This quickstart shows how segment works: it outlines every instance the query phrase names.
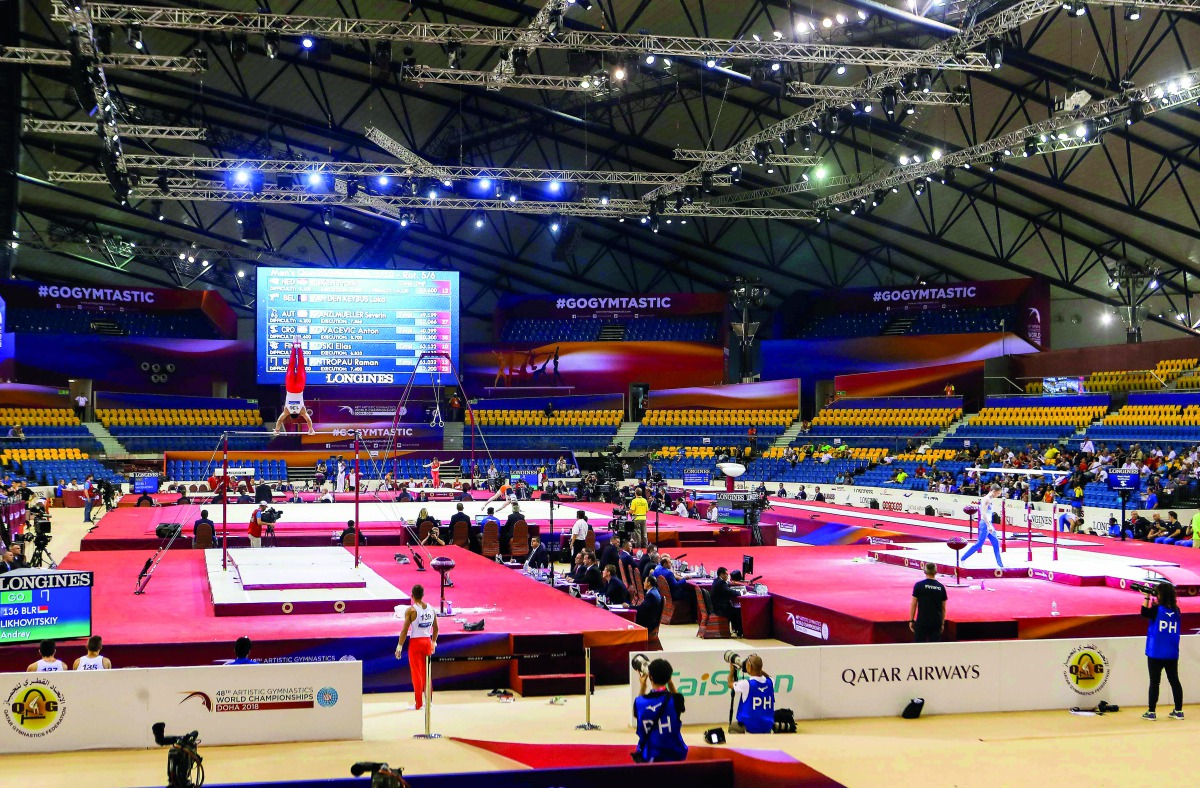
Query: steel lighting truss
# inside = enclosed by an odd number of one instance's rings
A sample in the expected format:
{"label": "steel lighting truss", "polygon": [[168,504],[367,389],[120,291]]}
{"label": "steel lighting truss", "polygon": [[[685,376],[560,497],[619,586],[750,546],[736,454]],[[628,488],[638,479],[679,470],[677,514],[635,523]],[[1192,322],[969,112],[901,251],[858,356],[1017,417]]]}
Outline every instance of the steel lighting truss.
{"label": "steel lighting truss", "polygon": [[[228,31],[317,36],[338,39],[384,39],[432,44],[513,48],[530,47],[531,28],[520,28],[374,20],[136,6],[96,3],[85,6],[93,23],[195,31]],[[564,30],[539,42],[536,47],[643,56],[648,54],[703,59],[738,60],[859,65],[868,67],[929,68],[966,71],[991,71],[991,66],[984,54],[967,52],[971,47],[919,49],[728,39]],[[63,20],[70,11],[68,4],[55,0],[53,18]]]}
{"label": "steel lighting truss", "polygon": [[[205,140],[207,133],[204,128],[143,125],[121,125],[121,134],[127,137],[151,139]],[[61,134],[70,135],[94,135],[96,131],[96,123],[91,121],[65,121],[28,118],[23,121],[22,130],[27,133]]]}
{"label": "steel lighting truss", "polygon": [[[265,186],[259,191],[229,188],[217,182],[193,178],[169,177],[165,193],[153,182],[138,178],[131,186],[130,196],[139,199],[163,199],[242,203],[280,203],[353,206],[367,204],[414,210],[425,209],[510,212],[519,214],[588,216],[616,218],[647,215],[647,205],[641,201],[632,199],[612,199],[605,203],[595,199],[570,202],[516,201],[489,199],[395,195],[372,196],[369,202],[359,202],[358,195],[351,197],[342,191],[322,192],[282,189],[275,186]],[[678,208],[664,209],[662,216],[814,220],[817,214],[807,209],[737,208],[691,203]],[[54,182],[82,184],[107,184],[104,173],[76,172],[51,172]]]}
{"label": "steel lighting truss", "polygon": [[[778,154],[773,153],[766,157],[765,163],[780,166],[796,166],[803,167],[817,165],[820,161],[820,156],[814,155],[801,155]],[[723,154],[719,151],[705,151],[676,148],[674,152],[674,158],[679,161],[692,161],[701,162],[700,169],[710,169],[709,163]],[[751,164],[758,163],[751,156],[733,163],[744,164]],[[728,183],[728,176],[723,177],[713,174],[714,183]],[[700,182],[698,178],[694,180],[689,180],[685,183],[693,183]],[[680,176],[676,174],[671,174],[672,179],[677,180]]]}
{"label": "steel lighting truss", "polygon": [[[412,166],[398,167],[394,165],[365,162],[327,162],[307,160],[241,159],[133,154],[124,156],[127,168],[201,172],[228,172],[240,168],[266,173],[300,174],[319,173],[345,177],[372,177],[385,176],[399,178],[424,177],[430,170]],[[656,173],[609,171],[556,170],[525,168],[500,168],[453,166],[440,166],[435,169],[443,179],[451,181],[485,179],[506,181],[657,185],[678,177],[673,173]],[[714,177],[714,184],[727,185],[732,181],[729,175]]]}
{"label": "steel lighting truss", "polygon": [[858,173],[823,178],[810,178],[794,184],[788,184],[777,187],[770,187],[752,191],[737,192],[732,194],[717,196],[706,201],[711,205],[727,205],[751,201],[789,194],[808,192],[826,189],[854,186],[866,179],[868,175]]}
{"label": "steel lighting truss", "polygon": [[[550,36],[555,34],[571,0],[548,0],[525,29],[520,37],[520,43],[525,49],[526,55]],[[487,75],[488,79],[485,83],[489,89],[496,90],[508,84],[533,87],[528,80],[521,79],[532,75],[517,75],[513,49],[509,49],[505,57]],[[577,89],[584,90],[588,88],[576,88],[560,87],[556,89]],[[580,84],[577,80],[574,84]]]}
{"label": "steel lighting truss", "polygon": [[365,136],[372,142],[421,174],[439,178],[444,180],[453,178],[448,170],[434,165],[374,126],[368,126],[365,131]]}
{"label": "steel lighting truss", "polygon": [[[1095,137],[1114,124],[1138,107],[1138,111],[1145,115],[1174,108],[1200,99],[1200,68],[1176,78],[1142,88],[1128,90],[1117,96],[1093,102],[1077,110],[1060,113],[1046,120],[1032,124],[976,145],[943,155],[936,159],[929,157],[918,163],[897,167],[856,187],[816,201],[814,207],[821,208],[870,197],[877,190],[885,190],[938,173],[948,167],[957,167],[978,163],[996,152],[1008,156],[1019,155],[1028,140],[1033,140],[1037,153],[1057,152],[1096,143]],[[1074,129],[1084,129],[1089,122],[1096,127],[1088,134],[1068,133]]]}
{"label": "steel lighting truss", "polygon": [[589,77],[568,77],[540,74],[524,74],[471,71],[416,66],[405,67],[402,73],[404,79],[420,83],[480,85],[490,90],[496,90],[502,87],[541,89],[595,93],[603,87],[604,83]]}
{"label": "steel lighting truss", "polygon": [[[152,55],[141,53],[96,53],[94,56],[97,64],[106,68],[162,72],[176,72],[197,73],[205,70],[207,65],[203,57]],[[64,50],[23,47],[0,47],[0,62],[8,62],[69,67],[71,64],[71,52]]]}
{"label": "steel lighting truss", "polygon": [[[846,103],[854,101],[868,101],[879,102],[883,100],[884,87],[866,90],[856,86],[846,86],[824,85],[799,82],[788,82],[787,95],[792,97],[811,98],[823,101]],[[897,104],[945,106],[964,106],[970,104],[970,94],[963,92],[924,92],[919,91],[896,91],[895,96]]]}
{"label": "steel lighting truss", "polygon": [[[974,25],[928,49],[922,51],[933,60],[951,60],[994,37],[998,37],[1010,30],[1060,7],[1062,0],[1023,0],[982,22]],[[717,166],[740,160],[751,153],[757,143],[774,141],[783,132],[809,126],[819,119],[827,109],[841,107],[850,103],[850,98],[841,98],[835,101],[821,101],[762,130],[745,138],[724,152],[724,156],[716,159]],[[886,86],[897,84],[912,71],[913,67],[896,65],[876,72],[855,86],[863,99]],[[647,192],[642,199],[651,199],[678,188],[679,183]]]}

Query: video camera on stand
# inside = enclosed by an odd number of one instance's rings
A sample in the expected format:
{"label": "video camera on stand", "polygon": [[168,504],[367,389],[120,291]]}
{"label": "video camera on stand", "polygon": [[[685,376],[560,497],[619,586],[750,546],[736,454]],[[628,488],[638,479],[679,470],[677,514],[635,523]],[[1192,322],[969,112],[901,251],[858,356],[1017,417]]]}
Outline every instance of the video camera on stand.
{"label": "video camera on stand", "polygon": [[200,741],[198,731],[194,731],[178,736],[165,736],[165,723],[157,722],[151,726],[156,745],[169,747],[167,763],[168,788],[199,788],[204,783],[203,758],[197,754],[197,746]]}
{"label": "video camera on stand", "polygon": [[378,762],[357,762],[350,767],[351,775],[358,777],[369,772],[371,779],[371,788],[408,788],[409,784],[403,778],[403,771],[399,768],[394,769],[386,763]]}

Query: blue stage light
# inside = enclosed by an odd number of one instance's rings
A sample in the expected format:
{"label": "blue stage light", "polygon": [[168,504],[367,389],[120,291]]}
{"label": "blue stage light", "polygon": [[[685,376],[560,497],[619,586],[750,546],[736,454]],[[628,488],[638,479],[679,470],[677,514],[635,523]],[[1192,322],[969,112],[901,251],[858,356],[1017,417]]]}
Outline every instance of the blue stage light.
{"label": "blue stage light", "polygon": [[479,186],[482,190],[486,191],[492,188],[492,180],[489,178],[484,178],[479,181]]}
{"label": "blue stage light", "polygon": [[306,182],[310,188],[314,188],[315,189],[324,187],[325,183],[325,177],[324,173],[317,171],[310,171],[306,177]]}
{"label": "blue stage light", "polygon": [[235,184],[241,186],[246,186],[250,184],[251,176],[250,171],[243,169],[239,169],[234,171],[233,179]]}
{"label": "blue stage light", "polygon": [[386,187],[390,180],[388,175],[384,174],[377,177],[377,183],[379,187]]}
{"label": "blue stage light", "polygon": [[304,49],[310,50],[315,46],[315,41],[312,37],[306,36],[301,39],[301,44]]}
{"label": "blue stage light", "polygon": [[562,185],[559,180],[556,179],[549,182],[549,191],[556,194],[560,192]]}

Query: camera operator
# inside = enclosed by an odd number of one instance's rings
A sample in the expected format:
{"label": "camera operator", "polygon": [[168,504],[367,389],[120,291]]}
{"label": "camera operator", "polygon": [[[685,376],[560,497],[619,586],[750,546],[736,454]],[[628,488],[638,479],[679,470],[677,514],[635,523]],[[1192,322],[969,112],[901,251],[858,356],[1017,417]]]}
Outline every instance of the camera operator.
{"label": "camera operator", "polygon": [[763,670],[762,658],[756,654],[751,654],[741,663],[747,678],[737,680],[736,654],[729,662],[730,667],[729,684],[732,688],[737,702],[736,720],[746,732],[755,734],[772,732],[775,721],[775,695],[773,681]]}
{"label": "camera operator", "polygon": [[640,695],[634,700],[634,711],[637,722],[638,742],[634,757],[637,762],[646,763],[677,762],[686,760],[688,749],[682,738],[682,724],[681,715],[685,712],[684,697],[677,692],[672,678],[673,668],[670,662],[662,658],[651,661],[647,670],[641,673]]}
{"label": "camera operator", "polygon": [[267,503],[261,502],[253,513],[249,522],[248,531],[248,536],[251,548],[260,548],[262,545],[263,524],[267,521],[262,518],[266,513],[268,509]]}

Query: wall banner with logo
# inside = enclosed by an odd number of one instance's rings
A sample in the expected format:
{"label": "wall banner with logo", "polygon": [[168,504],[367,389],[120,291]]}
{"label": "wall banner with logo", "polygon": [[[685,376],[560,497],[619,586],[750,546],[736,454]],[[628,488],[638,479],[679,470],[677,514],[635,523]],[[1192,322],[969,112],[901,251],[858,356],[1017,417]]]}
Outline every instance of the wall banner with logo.
{"label": "wall banner with logo", "polygon": [[164,721],[169,736],[197,730],[204,745],[362,739],[362,663],[355,661],[328,663],[166,668],[0,674],[0,717],[0,752],[23,753],[95,749],[155,748],[151,725]]}
{"label": "wall banner with logo", "polygon": [[[1141,712],[1146,701],[1147,681],[1144,637],[830,646],[755,649],[775,683],[777,708],[790,708],[798,719],[898,716],[911,698],[924,698],[926,714],[945,714],[1081,708],[1093,708],[1102,700],[1130,707],[1131,717]],[[673,665],[676,688],[686,698],[685,724],[726,724],[730,714],[729,668],[718,651],[645,652],[647,659],[665,658]],[[1200,667],[1200,637],[1188,636],[1181,639],[1180,674],[1193,676]],[[1170,708],[1170,692],[1164,681],[1159,711],[1164,715]],[[633,697],[640,690],[639,675],[630,668],[630,686]],[[746,649],[737,651],[743,658],[753,651]]]}

